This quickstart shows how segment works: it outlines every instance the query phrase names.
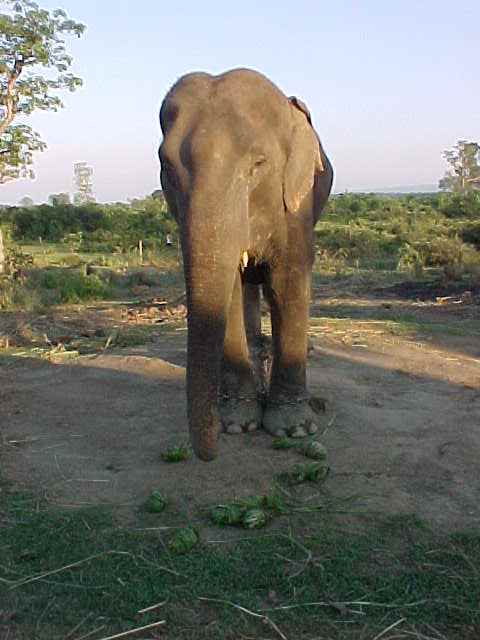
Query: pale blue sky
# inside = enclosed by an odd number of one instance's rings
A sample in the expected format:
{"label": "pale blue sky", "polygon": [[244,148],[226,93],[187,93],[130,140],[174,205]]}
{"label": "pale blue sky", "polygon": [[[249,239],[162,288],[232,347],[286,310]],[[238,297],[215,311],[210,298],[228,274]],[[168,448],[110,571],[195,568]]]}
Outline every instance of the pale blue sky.
{"label": "pale blue sky", "polygon": [[435,0],[296,1],[246,0],[234,3],[227,0],[183,0],[175,2],[148,0],[37,0],[46,8],[63,7],[71,17],[88,25],[81,39],[71,41],[70,49],[75,59],[73,71],[85,79],[83,89],[65,96],[66,108],[58,113],[39,113],[29,120],[47,142],[49,150],[35,157],[36,180],[24,180],[0,186],[0,202],[16,203],[24,194],[44,202],[50,193],[72,190],[73,162],[86,161],[94,167],[94,192],[101,202],[143,196],[159,186],[157,151],[159,140],[158,110],[164,93],[179,76],[194,69],[216,73],[238,66],[252,67],[268,75],[287,95],[298,95],[309,105],[315,124],[335,168],[337,191],[404,185],[435,184],[446,169],[441,153],[461,139],[480,140],[480,95],[479,72],[480,46],[480,3],[473,0]]}

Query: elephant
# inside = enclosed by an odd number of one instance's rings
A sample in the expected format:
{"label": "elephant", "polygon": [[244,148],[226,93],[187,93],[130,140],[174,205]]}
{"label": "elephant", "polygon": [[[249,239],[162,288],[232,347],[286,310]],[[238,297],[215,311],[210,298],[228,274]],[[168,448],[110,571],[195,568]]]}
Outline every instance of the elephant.
{"label": "elephant", "polygon": [[[187,302],[187,411],[192,448],[199,458],[208,462],[217,456],[220,427],[228,433],[241,433],[262,427],[273,436],[303,437],[318,430],[306,387],[307,334],[314,249],[314,227],[328,199],[334,172],[313,127],[309,110],[299,98],[285,96],[276,85],[259,72],[239,68],[217,75],[196,71],[180,78],[167,93],[160,110],[160,123],[163,137],[159,150],[161,183],[169,209],[178,223],[182,250]],[[264,398],[259,392],[258,359],[261,333],[261,291],[270,308],[272,331],[272,356],[270,382]]]}

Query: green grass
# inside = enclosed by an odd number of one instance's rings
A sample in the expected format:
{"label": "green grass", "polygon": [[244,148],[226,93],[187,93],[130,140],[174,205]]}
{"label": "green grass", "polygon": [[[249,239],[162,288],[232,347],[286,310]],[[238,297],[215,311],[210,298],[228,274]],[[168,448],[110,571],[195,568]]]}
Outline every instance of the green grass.
{"label": "green grass", "polygon": [[164,451],[161,455],[162,460],[166,462],[174,463],[178,462],[185,461],[191,458],[192,454],[192,450],[189,444],[184,444],[182,445],[174,445]]}
{"label": "green grass", "polygon": [[478,321],[466,319],[455,320],[451,318],[446,319],[444,323],[421,318],[413,317],[407,315],[398,317],[396,324],[399,328],[392,327],[390,332],[409,333],[420,333],[433,336],[441,334],[455,336],[480,336],[480,327]]}
{"label": "green grass", "polygon": [[[0,284],[0,310],[13,310],[40,311],[45,307],[60,304],[78,304],[84,302],[136,295],[135,288],[139,285],[155,286],[162,288],[162,295],[171,298],[177,296],[184,288],[183,273],[178,261],[176,252],[165,250],[152,250],[145,253],[142,266],[137,254],[89,254],[73,251],[65,244],[35,244],[18,246],[22,252],[33,257],[33,266],[29,265],[20,279],[9,278]],[[115,277],[110,282],[96,274],[86,274],[86,269],[89,264],[108,268]]]}
{"label": "green grass", "polygon": [[[0,608],[3,616],[14,614],[15,638],[76,638],[100,628],[92,637],[98,638],[165,619],[162,638],[205,638],[278,637],[258,619],[241,611],[238,606],[267,617],[289,638],[369,639],[403,617],[402,628],[426,629],[429,624],[452,638],[463,638],[469,628],[480,630],[480,533],[476,531],[447,536],[436,534],[414,518],[403,517],[363,522],[361,527],[346,527],[325,518],[312,535],[295,534],[295,520],[286,532],[265,529],[261,532],[245,532],[239,541],[221,543],[222,529],[213,537],[201,519],[193,524],[185,522],[185,529],[163,531],[167,515],[159,514],[157,532],[120,527],[108,510],[96,508],[71,511],[57,511],[27,495],[6,493],[0,507]],[[180,539],[189,543],[190,552],[177,553]],[[159,608],[139,615],[138,611],[162,602]],[[193,533],[199,532],[199,542],[193,540]]]}
{"label": "green grass", "polygon": [[130,326],[126,325],[118,329],[114,329],[107,340],[109,342],[109,346],[118,348],[126,348],[145,345],[152,340],[154,334],[159,332],[163,329],[154,325],[136,325]]}
{"label": "green grass", "polygon": [[[103,336],[86,338],[82,336],[75,338],[65,345],[48,346],[42,336],[33,335],[30,344],[0,349],[0,367],[12,365],[19,362],[21,358],[29,358],[53,361],[63,363],[82,356],[101,353],[110,349],[127,349],[147,345],[159,334],[168,334],[173,331],[172,324],[155,325],[126,325],[119,328],[114,328]],[[180,452],[181,457],[185,454]]]}
{"label": "green grass", "polygon": [[22,251],[33,256],[35,266],[42,268],[45,267],[67,265],[69,261],[74,260],[83,263],[94,263],[102,266],[123,267],[127,260],[127,256],[120,254],[86,253],[75,251],[66,243],[21,243],[21,247]]}
{"label": "green grass", "polygon": [[310,322],[310,330],[315,333],[318,329],[318,325],[331,327],[336,330],[355,331],[361,333],[363,329],[373,326],[369,323],[375,322],[375,328],[391,335],[400,336],[410,336],[421,335],[434,337],[439,335],[464,336],[480,336],[480,327],[478,321],[467,318],[452,318],[451,315],[445,318],[445,322],[439,322],[437,318],[433,319],[421,311],[417,313],[402,312],[395,309],[388,310],[378,306],[363,307],[359,305],[350,306],[339,304],[325,306],[317,313],[322,314],[311,317]]}
{"label": "green grass", "polygon": [[[82,263],[89,263],[109,267],[113,269],[120,269],[139,266],[140,262],[137,252],[132,251],[124,253],[102,252],[84,252],[72,247],[67,243],[19,243],[23,252],[33,256],[34,264],[39,267],[60,266],[75,266]],[[145,250],[143,264],[157,267],[163,269],[171,269],[178,268],[177,252],[169,249]]]}
{"label": "green grass", "polygon": [[282,474],[281,479],[288,484],[299,484],[305,482],[321,482],[325,480],[329,472],[329,468],[325,460],[312,462],[296,464],[291,470]]}

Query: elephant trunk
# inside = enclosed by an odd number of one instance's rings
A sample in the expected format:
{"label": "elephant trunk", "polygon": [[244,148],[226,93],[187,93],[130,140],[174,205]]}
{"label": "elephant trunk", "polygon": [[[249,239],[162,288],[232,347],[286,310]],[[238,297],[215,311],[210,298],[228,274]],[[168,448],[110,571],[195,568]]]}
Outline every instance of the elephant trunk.
{"label": "elephant trunk", "polygon": [[239,249],[232,246],[232,238],[227,236],[225,224],[221,217],[212,215],[211,210],[208,214],[191,212],[184,228],[182,241],[187,296],[188,318],[187,395],[187,407],[191,443],[195,453],[202,460],[208,461],[217,457],[220,426],[218,400],[226,323],[239,261]]}

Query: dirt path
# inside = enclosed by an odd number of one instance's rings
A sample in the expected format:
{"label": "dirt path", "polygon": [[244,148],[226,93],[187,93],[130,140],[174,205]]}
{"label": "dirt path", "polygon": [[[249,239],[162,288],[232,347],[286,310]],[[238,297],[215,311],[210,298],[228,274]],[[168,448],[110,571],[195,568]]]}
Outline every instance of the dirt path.
{"label": "dirt path", "polygon": [[[60,364],[17,358],[5,361],[0,368],[0,410],[1,432],[0,457],[2,475],[24,486],[44,491],[49,499],[64,506],[107,503],[126,507],[132,514],[153,488],[160,488],[179,504],[186,516],[202,505],[269,490],[274,475],[300,460],[295,452],[271,450],[271,439],[264,433],[222,437],[220,458],[209,465],[195,460],[176,465],[163,462],[159,454],[166,446],[186,439],[184,383],[187,332],[173,329],[162,333],[152,345],[119,350]],[[480,367],[478,339],[458,336],[438,340],[390,334],[372,319],[372,312],[356,321],[355,329],[337,329],[323,317],[331,302],[324,294],[313,307],[312,338],[314,348],[309,361],[309,381],[312,392],[327,399],[327,412],[322,421],[325,432],[322,439],[329,451],[332,470],[326,489],[336,497],[358,494],[363,511],[385,513],[414,513],[447,529],[480,526]],[[376,300],[378,309],[387,303]]]}

